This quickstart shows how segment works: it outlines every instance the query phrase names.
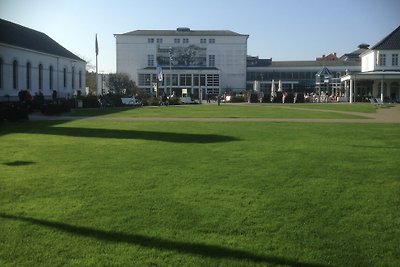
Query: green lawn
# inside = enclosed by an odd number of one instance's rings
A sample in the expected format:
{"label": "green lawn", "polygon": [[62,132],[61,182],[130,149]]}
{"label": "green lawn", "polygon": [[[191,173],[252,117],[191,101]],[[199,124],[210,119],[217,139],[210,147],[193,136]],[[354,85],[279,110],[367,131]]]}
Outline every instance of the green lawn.
{"label": "green lawn", "polygon": [[241,122],[233,123],[195,122],[146,122],[80,120],[68,122],[31,122],[0,125],[0,266],[290,266],[400,266],[400,182],[399,178],[400,124],[282,123]]}
{"label": "green lawn", "polygon": [[[223,104],[220,106],[214,105],[188,105],[152,107],[130,108],[117,108],[95,109],[76,109],[71,114],[75,116],[100,116],[98,115],[125,117],[190,117],[233,118],[363,118],[363,117],[346,114],[341,114],[328,111],[345,111],[367,113],[375,112],[376,108],[370,104],[359,104],[355,105],[345,104],[298,104],[294,105],[270,104]],[[326,112],[321,112],[321,110]]]}

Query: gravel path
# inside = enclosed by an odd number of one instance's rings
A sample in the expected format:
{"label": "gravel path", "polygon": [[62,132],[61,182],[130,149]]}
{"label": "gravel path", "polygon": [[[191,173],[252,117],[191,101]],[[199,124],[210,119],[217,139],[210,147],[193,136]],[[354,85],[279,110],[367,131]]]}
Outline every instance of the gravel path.
{"label": "gravel path", "polygon": [[359,119],[338,119],[304,118],[194,118],[172,117],[116,117],[104,116],[84,117],[63,115],[59,116],[44,116],[40,114],[31,114],[29,117],[31,121],[46,120],[100,120],[123,121],[172,121],[211,122],[299,122],[332,123],[400,123],[400,105],[397,104],[390,107],[379,107],[376,113],[369,113],[353,112],[341,111],[325,110],[301,108],[297,108],[294,106],[287,107],[283,106],[271,106],[271,108],[286,108],[296,110],[306,110],[324,112],[344,114],[359,116],[364,117]]}

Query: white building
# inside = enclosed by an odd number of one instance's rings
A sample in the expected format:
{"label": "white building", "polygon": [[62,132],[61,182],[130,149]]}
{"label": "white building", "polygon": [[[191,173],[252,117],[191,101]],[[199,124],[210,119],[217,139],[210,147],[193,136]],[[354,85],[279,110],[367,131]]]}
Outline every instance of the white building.
{"label": "white building", "polygon": [[[400,26],[370,49],[366,50],[361,56],[361,73],[352,73],[342,77],[341,81],[346,83],[346,87],[349,88],[351,95],[350,99],[351,103],[357,96],[362,95],[365,97],[370,97],[379,98],[383,101],[400,101],[400,66],[399,62],[400,48]],[[367,88],[366,92],[361,93],[359,89],[360,84],[364,84]]]}
{"label": "white building", "polygon": [[32,96],[36,93],[41,92],[47,98],[51,98],[53,91],[57,91],[57,96],[68,98],[79,93],[85,94],[86,62],[63,47],[55,41],[45,34],[5,20],[0,19],[0,97],[2,101],[6,100],[17,101],[19,91],[24,90],[28,90]]}
{"label": "white building", "polygon": [[239,34],[231,31],[195,31],[188,28],[179,28],[175,30],[139,30],[121,34],[115,34],[117,58],[117,73],[126,73],[135,81],[140,88],[152,93],[153,86],[157,79],[157,66],[162,67],[163,79],[158,86],[158,91],[180,94],[183,89],[187,89],[194,98],[198,97],[200,90],[204,94],[218,94],[227,89],[240,91],[246,88],[246,66],[247,44],[248,35]]}

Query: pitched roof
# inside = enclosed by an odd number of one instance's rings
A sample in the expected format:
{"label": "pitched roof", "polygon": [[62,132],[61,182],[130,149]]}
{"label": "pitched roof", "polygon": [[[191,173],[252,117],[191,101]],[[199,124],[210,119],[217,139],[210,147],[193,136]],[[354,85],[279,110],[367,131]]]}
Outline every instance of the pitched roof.
{"label": "pitched roof", "polygon": [[396,50],[400,49],[400,26],[399,26],[391,33],[382,40],[372,47],[373,50]]}
{"label": "pitched roof", "polygon": [[[120,35],[142,36],[248,36],[249,35],[245,35],[237,33],[232,31],[226,30],[192,30],[188,28],[177,28],[177,30],[137,30],[129,32]],[[115,34],[118,35],[120,34]]]}
{"label": "pitched roof", "polygon": [[341,58],[340,56],[340,60],[347,61],[351,61],[349,60],[356,61],[361,61],[361,59],[360,55],[364,53],[364,52],[369,50],[369,45],[368,46],[364,44],[358,46],[360,47],[356,50],[350,53],[344,54]]}
{"label": "pitched roof", "polygon": [[85,61],[74,54],[59,44],[47,35],[43,33],[8,21],[0,19],[0,43],[6,44],[27,49],[37,51],[48,54],[59,56],[76,60],[81,61]]}
{"label": "pitched roof", "polygon": [[332,76],[332,72],[326,67],[325,66],[315,75],[322,76]]}

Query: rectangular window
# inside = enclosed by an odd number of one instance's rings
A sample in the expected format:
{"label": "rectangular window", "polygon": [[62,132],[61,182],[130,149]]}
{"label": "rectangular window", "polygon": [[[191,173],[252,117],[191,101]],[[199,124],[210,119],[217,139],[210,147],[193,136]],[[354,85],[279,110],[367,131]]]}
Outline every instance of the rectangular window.
{"label": "rectangular window", "polygon": [[215,38],[210,38],[209,41],[210,44],[214,44],[215,42]]}
{"label": "rectangular window", "polygon": [[398,62],[398,54],[392,54],[392,66],[398,66],[399,65]]}
{"label": "rectangular window", "polygon": [[217,74],[208,74],[207,77],[207,86],[219,86],[219,75]]}
{"label": "rectangular window", "polygon": [[172,86],[178,86],[178,74],[172,74]]}
{"label": "rectangular window", "polygon": [[163,39],[162,38],[158,38],[157,37],[156,42],[159,44],[163,43]]}
{"label": "rectangular window", "polygon": [[154,55],[148,55],[147,59],[148,57],[148,65],[149,67],[153,67],[154,65]]}
{"label": "rectangular window", "polygon": [[193,75],[189,74],[181,74],[180,77],[180,86],[190,86],[192,85],[192,81],[191,76]]}
{"label": "rectangular window", "polygon": [[149,74],[139,74],[139,86],[150,86],[151,82],[151,75]]}
{"label": "rectangular window", "polygon": [[206,38],[201,38],[200,41],[201,44],[206,44],[207,41]]}
{"label": "rectangular window", "polygon": [[148,43],[154,43],[154,38],[148,38]]}
{"label": "rectangular window", "polygon": [[201,74],[200,77],[200,86],[205,86],[205,79],[206,75],[205,74]]}
{"label": "rectangular window", "polygon": [[189,39],[187,38],[183,38],[183,42],[184,44],[188,44],[189,43]]}
{"label": "rectangular window", "polygon": [[175,38],[174,41],[175,44],[179,44],[180,43],[180,39],[179,38]]}
{"label": "rectangular window", "polygon": [[209,55],[209,67],[215,67],[215,55]]}
{"label": "rectangular window", "polygon": [[384,54],[380,54],[379,57],[379,66],[386,66],[386,55]]}

